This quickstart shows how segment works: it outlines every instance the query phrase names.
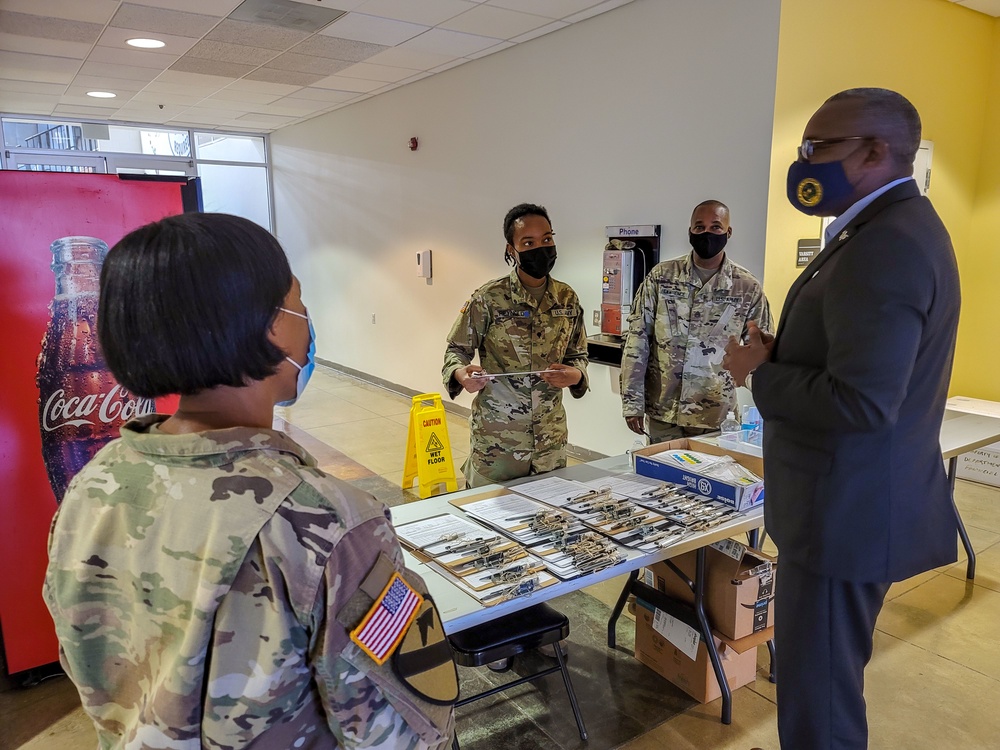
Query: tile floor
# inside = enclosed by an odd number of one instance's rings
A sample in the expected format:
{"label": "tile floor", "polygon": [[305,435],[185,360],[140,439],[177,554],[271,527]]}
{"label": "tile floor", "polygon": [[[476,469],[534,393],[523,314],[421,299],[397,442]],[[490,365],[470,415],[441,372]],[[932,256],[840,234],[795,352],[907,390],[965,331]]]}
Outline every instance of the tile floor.
{"label": "tile floor", "polygon": [[[976,583],[966,582],[964,561],[894,585],[878,622],[874,658],[867,672],[867,697],[873,750],[980,749],[997,747],[1000,730],[1000,552],[1000,489],[959,481],[956,496],[979,557]],[[746,750],[753,746],[776,750],[774,687],[766,679],[767,649],[760,648],[757,682],[734,692],[733,724],[720,724],[718,703],[698,705],[643,666],[620,660],[628,622],[619,624],[619,654],[600,653],[599,628],[581,624],[571,634],[571,665],[582,704],[591,704],[586,714],[592,739],[583,746],[567,711],[554,723],[544,706],[558,707],[565,699],[558,682],[520,689],[508,702],[498,699],[470,705],[458,715],[464,748],[589,748]],[[323,468],[394,505],[416,499],[415,492],[400,490],[410,400],[320,367],[299,405],[279,411],[276,422],[315,455]],[[94,750],[94,734],[65,678],[53,678],[36,687],[0,693],[0,748],[14,750]],[[617,597],[622,581],[615,580],[556,601],[556,606],[596,622]],[[464,419],[447,417],[456,465],[461,465],[468,451],[468,429]],[[611,702],[593,705],[588,680],[611,694]],[[475,728],[491,721],[503,731],[484,735]],[[600,716],[600,706],[616,706],[606,717]]]}

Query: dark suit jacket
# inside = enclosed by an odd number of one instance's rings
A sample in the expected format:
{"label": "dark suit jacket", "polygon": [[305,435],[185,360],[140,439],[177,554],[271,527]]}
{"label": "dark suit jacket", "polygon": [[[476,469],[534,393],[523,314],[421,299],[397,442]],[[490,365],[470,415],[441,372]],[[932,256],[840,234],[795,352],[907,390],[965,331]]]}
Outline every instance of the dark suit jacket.
{"label": "dark suit jacket", "polygon": [[934,209],[912,181],[893,188],[870,204],[815,258],[791,287],[780,320],[771,360],[753,373],[753,396],[764,419],[765,525],[783,556],[821,575],[852,581],[896,581],[956,560],[956,522],[938,440],[951,372],[960,304],[959,276],[949,236]]}

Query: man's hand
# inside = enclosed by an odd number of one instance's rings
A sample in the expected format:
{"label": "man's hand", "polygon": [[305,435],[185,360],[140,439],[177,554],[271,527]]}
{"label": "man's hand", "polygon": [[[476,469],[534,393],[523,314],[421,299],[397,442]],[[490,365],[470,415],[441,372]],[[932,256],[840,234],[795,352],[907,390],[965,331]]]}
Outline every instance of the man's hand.
{"label": "man's hand", "polygon": [[540,376],[545,382],[554,387],[561,388],[570,387],[579,383],[582,378],[583,374],[580,369],[559,363],[553,363],[548,365],[547,369],[553,370],[557,370],[558,372],[545,373]]}
{"label": "man's hand", "polygon": [[747,344],[742,346],[735,337],[730,337],[729,342],[725,348],[726,353],[722,362],[723,368],[729,371],[736,385],[741,386],[745,385],[747,375],[759,366],[770,359],[774,339],[772,335],[763,333],[752,320],[748,325]]}
{"label": "man's hand", "polygon": [[631,431],[640,435],[645,435],[644,416],[632,416],[625,418],[628,427]]}
{"label": "man's hand", "polygon": [[462,386],[464,390],[470,393],[475,393],[483,389],[491,380],[486,377],[474,377],[471,373],[480,372],[486,372],[480,365],[471,364],[454,371],[453,376],[456,381]]}

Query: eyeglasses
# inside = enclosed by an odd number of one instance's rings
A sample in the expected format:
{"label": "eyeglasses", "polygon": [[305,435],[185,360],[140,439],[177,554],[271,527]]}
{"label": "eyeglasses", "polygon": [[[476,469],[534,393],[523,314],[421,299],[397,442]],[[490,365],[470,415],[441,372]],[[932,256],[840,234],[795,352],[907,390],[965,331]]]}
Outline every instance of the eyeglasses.
{"label": "eyeglasses", "polygon": [[826,139],[804,139],[798,148],[798,154],[802,160],[807,161],[813,156],[816,146],[825,146],[853,140],[867,140],[874,139],[874,136],[852,136]]}

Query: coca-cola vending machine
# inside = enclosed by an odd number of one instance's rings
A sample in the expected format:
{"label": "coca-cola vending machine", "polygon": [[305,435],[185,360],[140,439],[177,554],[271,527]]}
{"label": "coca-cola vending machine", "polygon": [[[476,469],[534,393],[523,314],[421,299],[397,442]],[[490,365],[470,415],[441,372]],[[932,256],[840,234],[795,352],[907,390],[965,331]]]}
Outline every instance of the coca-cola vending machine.
{"label": "coca-cola vending machine", "polygon": [[0,203],[3,219],[0,235],[0,274],[4,289],[0,303],[7,333],[0,363],[0,624],[8,673],[17,673],[58,660],[55,633],[41,594],[47,560],[46,545],[50,521],[72,476],[106,443],[117,436],[121,425],[133,417],[175,408],[175,398],[157,403],[135,397],[120,386],[107,369],[97,341],[96,318],[101,264],[110,247],[128,232],[144,224],[197,207],[197,182],[182,178],[134,180],[113,175],[0,171]]}

